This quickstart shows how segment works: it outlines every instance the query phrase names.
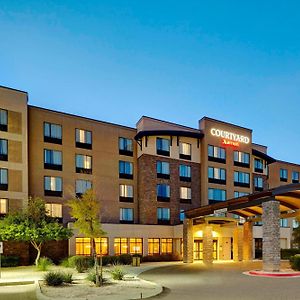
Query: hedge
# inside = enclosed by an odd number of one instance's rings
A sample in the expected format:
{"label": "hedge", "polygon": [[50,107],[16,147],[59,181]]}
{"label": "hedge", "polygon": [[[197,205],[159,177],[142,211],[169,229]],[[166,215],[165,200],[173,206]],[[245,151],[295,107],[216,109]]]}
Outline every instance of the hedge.
{"label": "hedge", "polygon": [[1,266],[4,267],[14,267],[19,266],[19,264],[20,260],[18,256],[1,256]]}
{"label": "hedge", "polygon": [[300,249],[290,248],[292,249],[281,249],[281,259],[290,259],[290,257],[297,255],[295,254],[300,254]]}
{"label": "hedge", "polygon": [[290,263],[293,270],[300,271],[300,255],[298,254],[295,255],[290,257]]}

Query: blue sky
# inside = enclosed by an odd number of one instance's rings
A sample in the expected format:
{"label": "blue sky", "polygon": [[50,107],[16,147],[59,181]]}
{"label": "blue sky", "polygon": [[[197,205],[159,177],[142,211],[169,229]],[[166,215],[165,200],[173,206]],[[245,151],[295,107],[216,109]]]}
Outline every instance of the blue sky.
{"label": "blue sky", "polygon": [[166,0],[136,1],[103,1],[28,1],[0,0],[0,84],[28,91],[30,104],[130,126],[134,126],[142,114],[194,127],[198,126],[197,121],[205,115],[254,129],[254,142],[269,145],[269,154],[279,159],[300,163],[300,136],[299,132],[300,88],[300,1],[170,1]]}

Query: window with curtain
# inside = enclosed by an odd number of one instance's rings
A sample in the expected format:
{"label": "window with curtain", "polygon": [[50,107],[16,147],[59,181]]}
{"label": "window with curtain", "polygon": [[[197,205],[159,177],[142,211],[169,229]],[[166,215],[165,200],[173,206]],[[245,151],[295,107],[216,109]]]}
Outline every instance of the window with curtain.
{"label": "window with curtain", "polygon": [[123,155],[132,156],[133,156],[133,140],[128,138],[122,137],[120,137],[119,140],[119,154]]}
{"label": "window with curtain", "polygon": [[46,142],[50,142],[60,144],[62,143],[62,127],[61,125],[45,122],[44,125],[44,141]]}
{"label": "window with curtain", "polygon": [[132,185],[120,184],[119,187],[119,198],[121,202],[133,202],[133,187]]}
{"label": "window with curtain", "polygon": [[160,201],[169,201],[170,195],[170,186],[167,184],[157,184],[157,200]]}
{"label": "window with curtain", "polygon": [[62,152],[60,151],[54,150],[44,149],[44,168],[49,169],[62,170]]}
{"label": "window with curtain", "polygon": [[114,241],[114,249],[115,255],[128,254],[129,250],[128,243],[128,239],[126,238],[115,238]]}
{"label": "window with curtain", "polygon": [[7,131],[8,123],[8,111],[3,109],[0,109],[0,131]]}
{"label": "window with curtain", "polygon": [[91,189],[92,187],[92,182],[89,180],[78,179],[77,181],[76,179],[75,187],[76,195],[79,196],[80,196],[86,192],[86,190]]}
{"label": "window with curtain", "polygon": [[157,154],[160,155],[169,156],[170,154],[170,141],[169,139],[161,138],[157,138],[156,141],[156,146]]}
{"label": "window with curtain", "polygon": [[226,190],[210,188],[208,190],[208,199],[214,201],[225,201],[226,199]]}
{"label": "window with curtain", "polygon": [[250,174],[245,172],[235,171],[234,172],[234,185],[237,186],[246,187],[250,187]]}
{"label": "window with curtain", "polygon": [[214,161],[222,163],[225,163],[226,161],[226,153],[225,149],[217,146],[209,145],[208,146],[208,160],[210,161]]}
{"label": "window with curtain", "polygon": [[158,224],[169,224],[170,220],[170,209],[168,208],[157,208],[157,216]]}
{"label": "window with curtain", "polygon": [[76,172],[79,173],[91,174],[92,172],[92,157],[87,155],[77,154],[76,155]]}
{"label": "window with curtain", "polygon": [[9,160],[8,159],[8,141],[5,139],[0,139],[0,160],[5,161]]}
{"label": "window with curtain", "polygon": [[124,161],[119,161],[119,176],[120,178],[133,179],[133,164],[132,162]]}
{"label": "window with curtain", "polygon": [[51,203],[46,203],[45,206],[47,213],[47,215],[55,218],[62,218],[62,206],[61,204]]}
{"label": "window with curtain", "polygon": [[80,129],[77,128],[75,131],[76,141],[76,147],[81,148],[87,149],[91,149],[92,143],[92,132],[88,130]]}
{"label": "window with curtain", "polygon": [[49,176],[45,176],[44,179],[44,185],[45,195],[48,196],[62,196],[62,178],[60,177]]}
{"label": "window with curtain", "polygon": [[180,142],[179,145],[179,156],[182,160],[183,159],[191,160],[191,144],[182,142]]}
{"label": "window with curtain", "polygon": [[0,201],[0,215],[7,214],[8,212],[8,199],[1,198]]}
{"label": "window with curtain", "polygon": [[238,151],[234,151],[234,165],[242,167],[249,167],[250,165],[250,154],[245,152]]}
{"label": "window with curtain", "polygon": [[159,161],[156,162],[157,172],[157,176],[158,178],[162,178],[169,179],[170,177],[170,167],[169,162]]}
{"label": "window with curtain", "polygon": [[134,218],[133,213],[133,208],[120,208],[120,222],[127,223],[133,223]]}
{"label": "window with curtain", "polygon": [[160,239],[158,238],[149,238],[148,241],[148,255],[159,255],[160,253]]}
{"label": "window with curtain", "polygon": [[191,180],[191,167],[187,165],[180,165],[179,168],[179,172],[180,180],[183,181],[190,182]]}
{"label": "window with curtain", "polygon": [[189,187],[180,187],[180,202],[183,203],[191,203],[191,188]]}
{"label": "window with curtain", "polygon": [[0,190],[4,190],[7,191],[8,189],[8,169],[2,168],[0,168]]}
{"label": "window with curtain", "polygon": [[173,252],[173,239],[171,238],[162,238],[161,241],[161,254],[172,254]]}

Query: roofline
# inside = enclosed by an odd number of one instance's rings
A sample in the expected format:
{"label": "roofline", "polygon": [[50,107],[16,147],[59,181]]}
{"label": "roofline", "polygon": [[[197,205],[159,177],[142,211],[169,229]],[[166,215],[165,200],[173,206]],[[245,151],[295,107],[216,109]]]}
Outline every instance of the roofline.
{"label": "roofline", "polygon": [[268,146],[257,143],[252,142],[252,145],[254,145],[266,148],[267,150]]}
{"label": "roofline", "polygon": [[276,162],[281,163],[292,165],[300,167],[300,164],[290,162],[281,160],[276,160]]}
{"label": "roofline", "polygon": [[22,93],[26,93],[24,94],[28,95],[28,92],[21,90],[9,87],[1,85],[0,84],[0,88],[2,88],[14,91]]}
{"label": "roofline", "polygon": [[106,125],[110,125],[127,129],[131,130],[136,132],[136,128],[131,127],[114,123],[99,120],[82,116],[73,114],[60,111],[58,111],[41,107],[32,105],[28,105],[28,108],[33,108],[42,110],[54,113],[61,114],[72,117],[74,117],[86,120],[104,124]]}
{"label": "roofline", "polygon": [[174,125],[188,129],[192,130],[196,130],[199,131],[199,129],[197,128],[195,128],[183,125],[173,122],[163,120],[152,117],[147,116],[143,115],[137,122],[136,125],[137,127],[139,123],[140,123],[143,118],[147,118],[152,120],[161,122],[169,124]]}
{"label": "roofline", "polygon": [[252,133],[253,130],[252,129],[241,126],[231,123],[219,120],[205,116],[198,121],[201,122],[202,120],[206,120],[216,122],[223,124],[224,124],[236,127],[242,129],[250,131]]}

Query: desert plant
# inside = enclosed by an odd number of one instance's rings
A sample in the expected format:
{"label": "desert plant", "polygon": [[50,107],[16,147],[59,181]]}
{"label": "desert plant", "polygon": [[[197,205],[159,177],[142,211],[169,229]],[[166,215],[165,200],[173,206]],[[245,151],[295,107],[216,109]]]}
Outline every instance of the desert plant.
{"label": "desert plant", "polygon": [[290,263],[293,270],[295,270],[300,271],[300,255],[298,254],[295,255],[291,257],[290,258]]}
{"label": "desert plant", "polygon": [[38,260],[37,269],[40,271],[47,271],[52,264],[53,264],[51,260],[50,259],[46,257],[43,257]]}
{"label": "desert plant", "polygon": [[62,285],[64,281],[64,277],[62,272],[56,272],[50,271],[45,274],[44,279],[47,285],[50,286],[58,286]]}
{"label": "desert plant", "polygon": [[63,272],[62,274],[63,278],[63,282],[66,283],[71,284],[73,281],[73,274],[69,272]]}
{"label": "desert plant", "polygon": [[111,271],[110,270],[111,275],[114,280],[123,280],[123,279],[126,274],[126,273],[122,267],[118,265],[115,265]]}
{"label": "desert plant", "polygon": [[93,267],[94,266],[94,262],[93,257],[85,256],[76,256],[74,259],[75,269],[76,267],[77,272],[81,273]]}

